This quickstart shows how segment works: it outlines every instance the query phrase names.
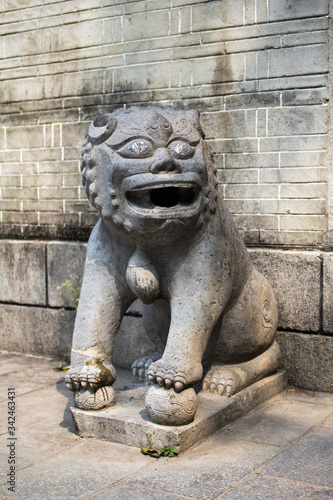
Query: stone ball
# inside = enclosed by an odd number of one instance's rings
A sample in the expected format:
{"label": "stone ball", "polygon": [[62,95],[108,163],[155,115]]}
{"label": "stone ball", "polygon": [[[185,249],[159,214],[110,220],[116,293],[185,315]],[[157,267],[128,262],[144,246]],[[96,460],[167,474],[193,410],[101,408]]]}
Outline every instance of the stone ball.
{"label": "stone ball", "polygon": [[96,392],[90,388],[82,389],[74,394],[74,398],[75,406],[81,409],[88,410],[97,410],[108,407],[114,405],[115,399],[115,393],[114,389],[110,386],[100,387]]}
{"label": "stone ball", "polygon": [[168,389],[154,385],[147,390],[145,401],[145,405],[149,416],[152,422],[162,425],[177,426],[186,425],[193,421],[197,408],[197,397],[193,388],[187,389],[179,393],[175,392],[173,388]]}

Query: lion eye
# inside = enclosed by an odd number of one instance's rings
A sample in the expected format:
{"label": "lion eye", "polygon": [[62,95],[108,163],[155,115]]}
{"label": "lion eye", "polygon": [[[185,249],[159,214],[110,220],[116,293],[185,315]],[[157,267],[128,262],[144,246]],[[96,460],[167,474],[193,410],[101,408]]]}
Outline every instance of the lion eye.
{"label": "lion eye", "polygon": [[177,158],[181,159],[185,158],[189,158],[193,156],[195,149],[195,148],[186,142],[181,141],[177,141],[169,145],[169,149],[172,155]]}
{"label": "lion eye", "polygon": [[153,150],[151,143],[147,141],[143,140],[135,140],[128,143],[116,152],[120,155],[125,158],[146,158],[152,156]]}

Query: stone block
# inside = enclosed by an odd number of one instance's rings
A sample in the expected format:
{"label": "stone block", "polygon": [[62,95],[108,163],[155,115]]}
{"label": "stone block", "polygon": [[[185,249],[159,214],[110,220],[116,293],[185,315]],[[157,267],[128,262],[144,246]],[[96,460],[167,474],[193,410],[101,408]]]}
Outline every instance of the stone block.
{"label": "stone block", "polygon": [[270,53],[269,78],[296,75],[302,75],[320,73],[326,73],[328,70],[328,53],[326,45],[312,45],[308,46],[285,48],[277,50],[272,50]]}
{"label": "stone block", "polygon": [[123,76],[122,83],[124,91],[139,90],[143,90],[157,88],[169,88],[169,77],[170,71],[169,66],[169,62],[163,62],[161,63],[154,63],[143,65],[127,66],[123,68]]}
{"label": "stone block", "polygon": [[285,137],[263,138],[259,139],[260,143],[260,152],[287,151],[304,151],[323,150],[327,149],[327,135],[325,134],[323,135],[313,135],[295,136]]}
{"label": "stone block", "polygon": [[40,126],[28,126],[24,127],[11,127],[7,128],[6,144],[8,149],[31,149],[32,147],[37,148],[42,148],[44,145],[44,127]]}
{"label": "stone block", "polygon": [[269,0],[269,21],[272,21],[286,19],[296,19],[300,17],[312,17],[323,16],[328,15],[328,0],[317,0],[314,2],[311,0],[294,1],[286,0]]}
{"label": "stone block", "polygon": [[43,47],[43,30],[33,30],[6,36],[6,57],[9,58],[20,56],[29,55],[35,54],[40,52],[40,48]]}
{"label": "stone block", "polygon": [[0,304],[0,343],[3,350],[25,353],[29,353],[57,357],[62,357],[70,352],[68,345],[72,341],[73,322],[74,318],[73,314],[68,312],[64,313],[56,309],[50,309],[39,307],[10,305],[6,304]]}
{"label": "stone block", "polygon": [[86,437],[94,437],[131,446],[151,448],[159,450],[164,446],[174,446],[181,452],[198,443],[234,420],[244,415],[260,404],[281,392],[286,386],[286,373],[281,371],[276,374],[266,378],[245,389],[229,399],[214,395],[210,395],[200,392],[198,396],[198,411],[192,423],[178,427],[159,425],[150,422],[145,408],[144,399],[147,387],[133,386],[128,390],[119,390],[116,394],[116,405],[106,410],[101,410],[97,412],[70,408],[80,434]]}
{"label": "stone block", "polygon": [[293,215],[280,215],[280,228],[282,231],[289,230],[295,230],[310,231],[314,228],[319,231],[323,231],[327,230],[327,225],[328,221],[327,216],[323,215],[299,215],[297,218]]}
{"label": "stone block", "polygon": [[328,121],[328,110],[327,106],[319,106],[299,107],[272,109],[268,110],[268,136],[315,134],[323,134],[327,133]]}
{"label": "stone block", "polygon": [[128,41],[167,36],[169,32],[169,13],[166,9],[153,12],[148,12],[130,15],[124,17],[123,26],[124,41]]}
{"label": "stone block", "polygon": [[324,332],[332,334],[333,332],[333,301],[332,297],[333,283],[333,253],[323,254],[323,318],[323,326]]}
{"label": "stone block", "polygon": [[45,244],[36,242],[8,241],[2,240],[0,243],[0,274],[1,278],[0,301],[5,302],[12,302],[20,304],[46,305],[46,284],[45,261]]}
{"label": "stone block", "polygon": [[329,337],[324,335],[314,335],[291,332],[278,332],[277,336],[277,340],[280,346],[282,354],[282,366],[287,370],[288,374],[289,383],[298,387],[312,391],[327,392],[333,392],[333,367],[332,363],[333,355],[333,337]]}
{"label": "stone block", "polygon": [[241,0],[227,0],[222,2],[218,0],[207,2],[192,6],[192,27],[193,31],[200,31],[211,30],[229,26],[236,26],[240,24],[240,17],[243,23],[243,18],[244,2]]}
{"label": "stone block", "polygon": [[280,190],[280,194],[281,198],[296,198],[301,199],[322,198],[326,198],[327,194],[327,187],[326,183],[312,183],[304,184],[282,184]]}
{"label": "stone block", "polygon": [[279,328],[287,330],[293,330],[315,332],[319,331],[320,327],[321,275],[321,254],[318,252],[306,252],[255,250],[250,249],[251,260],[259,271],[263,273],[273,287],[278,307],[279,317]]}
{"label": "stone block", "polygon": [[241,81],[244,77],[244,54],[233,54],[229,55],[212,57],[198,58],[193,60],[193,85],[204,84],[208,82],[213,83],[217,83],[229,81]]}
{"label": "stone block", "polygon": [[88,47],[94,45],[103,45],[103,20],[94,20],[96,21],[83,22],[75,24],[71,24],[67,25],[61,27],[61,49],[66,50],[78,48],[83,47]]}
{"label": "stone block", "polygon": [[229,137],[243,137],[247,136],[247,125],[245,115],[245,111],[230,111],[224,112],[205,113],[201,114],[200,120],[203,128],[206,134],[210,139],[214,138]]}
{"label": "stone block", "polygon": [[83,276],[84,265],[86,250],[86,244],[80,243],[51,242],[47,244],[47,265],[48,287],[48,305],[52,307],[68,307],[69,305],[68,301],[60,293],[59,288],[72,275],[76,275],[78,278],[78,283],[81,284]]}

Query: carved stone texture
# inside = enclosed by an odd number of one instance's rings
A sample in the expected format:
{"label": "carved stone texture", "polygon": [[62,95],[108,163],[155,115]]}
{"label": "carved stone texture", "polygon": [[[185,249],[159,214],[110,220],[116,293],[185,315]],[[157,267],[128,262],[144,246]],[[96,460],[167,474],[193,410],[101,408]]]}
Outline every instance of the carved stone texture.
{"label": "carved stone texture", "polygon": [[[253,267],[245,247],[223,202],[218,196],[215,166],[200,125],[198,112],[166,107],[151,107],[122,109],[96,118],[90,126],[82,151],[82,167],[83,183],[89,199],[101,216],[89,239],[80,301],[74,330],[71,367],[66,377],[68,387],[74,391],[89,387],[95,391],[114,382],[117,373],[111,363],[116,331],[127,308],[138,298],[150,309],[155,320],[147,332],[155,345],[150,355],[134,364],[134,371],[141,377],[145,372],[151,382],[178,394],[203,380],[203,356],[210,358],[211,367],[203,381],[204,391],[223,396],[230,396],[276,370],[280,359],[279,348],[274,340],[277,324],[277,309],[272,289],[264,277]],[[170,321],[165,342],[165,319],[169,313]]]}
{"label": "carved stone texture", "polygon": [[193,421],[197,408],[197,397],[193,388],[189,388],[179,393],[175,392],[172,388],[168,389],[154,385],[148,389],[145,400],[145,405],[149,416],[152,422],[162,425],[170,425],[175,426],[186,425]]}

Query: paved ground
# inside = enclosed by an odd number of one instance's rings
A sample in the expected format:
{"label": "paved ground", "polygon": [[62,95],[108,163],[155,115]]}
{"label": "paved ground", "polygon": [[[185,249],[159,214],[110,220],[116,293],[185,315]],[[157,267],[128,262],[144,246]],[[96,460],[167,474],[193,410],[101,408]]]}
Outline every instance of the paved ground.
{"label": "paved ground", "polygon": [[[333,394],[303,392],[291,389],[274,398],[213,436],[175,458],[156,459],[142,455],[139,449],[91,439],[81,439],[76,435],[69,410],[73,398],[65,386],[63,374],[52,370],[57,363],[41,358],[3,353],[0,357],[0,498],[22,499],[63,500],[71,499],[118,500],[213,499],[279,500],[284,499],[333,499]],[[12,417],[8,408],[8,388],[15,388],[15,422],[12,437],[8,433],[8,418]],[[15,492],[10,491],[7,474],[11,470],[8,461],[11,451],[17,461],[15,467]]]}

